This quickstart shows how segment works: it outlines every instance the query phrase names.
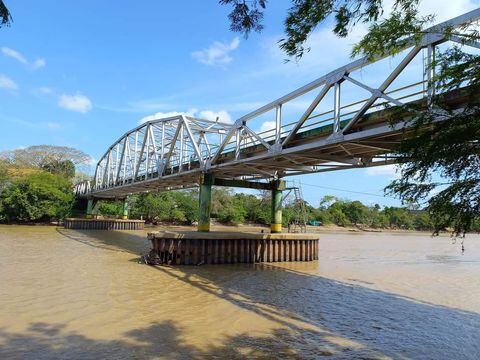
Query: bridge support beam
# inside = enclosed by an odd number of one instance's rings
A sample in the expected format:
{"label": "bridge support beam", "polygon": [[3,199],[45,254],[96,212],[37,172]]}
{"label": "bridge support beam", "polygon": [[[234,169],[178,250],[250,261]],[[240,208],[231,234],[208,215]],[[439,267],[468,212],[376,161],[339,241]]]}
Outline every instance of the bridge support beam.
{"label": "bridge support beam", "polygon": [[272,183],[253,182],[255,181],[238,180],[236,179],[234,180],[218,178],[214,178],[213,185],[217,186],[232,187],[236,187],[253,189],[262,190],[273,190]]}
{"label": "bridge support beam", "polygon": [[129,205],[128,200],[126,197],[123,201],[123,206],[122,219],[126,220],[127,218],[128,220],[129,212]]}
{"label": "bridge support beam", "polygon": [[98,199],[96,199],[92,197],[93,198],[88,198],[87,203],[86,219],[92,219],[97,218],[100,203],[99,203]]}
{"label": "bridge support beam", "polygon": [[94,199],[92,198],[88,198],[87,205],[87,209],[86,218],[88,219],[92,219],[94,214]]}
{"label": "bridge support beam", "polygon": [[282,191],[285,187],[285,182],[280,180],[272,182],[272,192],[271,196],[272,200],[271,207],[271,233],[278,233],[282,232]]}
{"label": "bridge support beam", "polygon": [[211,197],[213,181],[213,174],[204,174],[202,179],[200,183],[199,198],[199,217],[197,230],[201,232],[210,232],[210,225],[211,203]]}

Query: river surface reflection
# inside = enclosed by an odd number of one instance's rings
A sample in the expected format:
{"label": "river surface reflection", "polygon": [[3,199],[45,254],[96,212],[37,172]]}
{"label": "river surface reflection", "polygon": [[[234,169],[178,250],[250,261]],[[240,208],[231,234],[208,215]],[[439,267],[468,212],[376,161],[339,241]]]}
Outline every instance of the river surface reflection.
{"label": "river surface reflection", "polygon": [[149,248],[144,232],[123,232],[77,231],[51,227],[0,226],[0,359],[39,359],[64,358],[72,359],[189,358],[315,358],[323,357],[353,359],[363,358],[464,359],[480,359],[480,237],[472,236],[465,241],[465,253],[447,237],[432,238],[427,234],[391,234],[387,233],[321,234],[319,261],[308,263],[171,267],[151,267],[137,263],[140,254]]}

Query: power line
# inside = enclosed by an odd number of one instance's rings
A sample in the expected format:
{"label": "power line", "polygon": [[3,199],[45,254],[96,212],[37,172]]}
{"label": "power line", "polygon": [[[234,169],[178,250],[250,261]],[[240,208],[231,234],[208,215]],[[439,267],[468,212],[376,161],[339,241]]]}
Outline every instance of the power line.
{"label": "power line", "polygon": [[305,183],[302,182],[301,184],[304,185],[319,188],[330,190],[356,194],[365,195],[383,198],[388,198],[395,199],[395,198],[391,196],[375,194],[371,193],[355,191],[345,189],[330,187],[317,185]]}

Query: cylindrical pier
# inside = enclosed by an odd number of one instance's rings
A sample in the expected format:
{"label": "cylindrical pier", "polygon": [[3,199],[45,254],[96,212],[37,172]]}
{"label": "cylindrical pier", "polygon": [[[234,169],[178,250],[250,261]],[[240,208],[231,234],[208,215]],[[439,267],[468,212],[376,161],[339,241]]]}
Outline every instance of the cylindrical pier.
{"label": "cylindrical pier", "polygon": [[252,233],[218,232],[201,233],[197,232],[166,232],[149,232],[148,237],[152,244],[152,251],[150,256],[155,255],[157,263],[166,264],[188,265],[211,264],[254,263],[271,262],[312,261],[318,259],[318,235],[310,234],[274,234]]}
{"label": "cylindrical pier", "polygon": [[144,220],[134,220],[112,219],[95,219],[73,218],[68,218],[64,220],[64,227],[68,229],[91,230],[143,230],[145,222]]}

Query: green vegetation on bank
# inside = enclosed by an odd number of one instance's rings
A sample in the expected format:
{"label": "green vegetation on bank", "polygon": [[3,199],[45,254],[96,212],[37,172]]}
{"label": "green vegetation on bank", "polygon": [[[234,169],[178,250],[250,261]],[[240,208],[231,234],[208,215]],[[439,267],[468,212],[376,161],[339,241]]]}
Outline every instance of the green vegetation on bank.
{"label": "green vegetation on bank", "polygon": [[[428,213],[424,211],[397,207],[386,207],[382,209],[379,205],[368,206],[358,201],[343,200],[332,196],[326,196],[322,200],[318,208],[306,204],[307,221],[311,223],[317,222],[325,225],[332,224],[344,227],[353,226],[364,228],[432,231],[434,227]],[[142,218],[148,222],[156,224],[160,223],[191,224],[197,221],[198,192],[194,190],[185,190],[135,195],[129,198],[130,218]],[[236,193],[229,189],[217,188],[213,190],[212,201],[212,218],[221,223],[228,224],[255,223],[268,225],[270,221],[270,196],[266,191],[258,196]],[[99,208],[99,215],[116,217],[121,215],[123,203],[119,201],[115,202],[101,201]],[[287,203],[283,210],[283,225],[286,226],[297,221],[300,203]],[[480,226],[477,225],[475,231],[480,230]]]}
{"label": "green vegetation on bank", "polygon": [[83,177],[82,173],[76,174],[76,168],[89,162],[90,157],[82,152],[72,148],[43,145],[39,145],[0,153],[0,221],[5,223],[20,222],[45,222],[63,219],[71,214],[75,200],[71,185],[76,181],[77,176]]}
{"label": "green vegetation on bank", "polygon": [[71,188],[71,183],[69,179],[44,171],[39,171],[13,181],[5,187],[0,196],[0,220],[8,222],[24,222],[47,221],[54,219],[62,219],[70,214],[74,198]]}

